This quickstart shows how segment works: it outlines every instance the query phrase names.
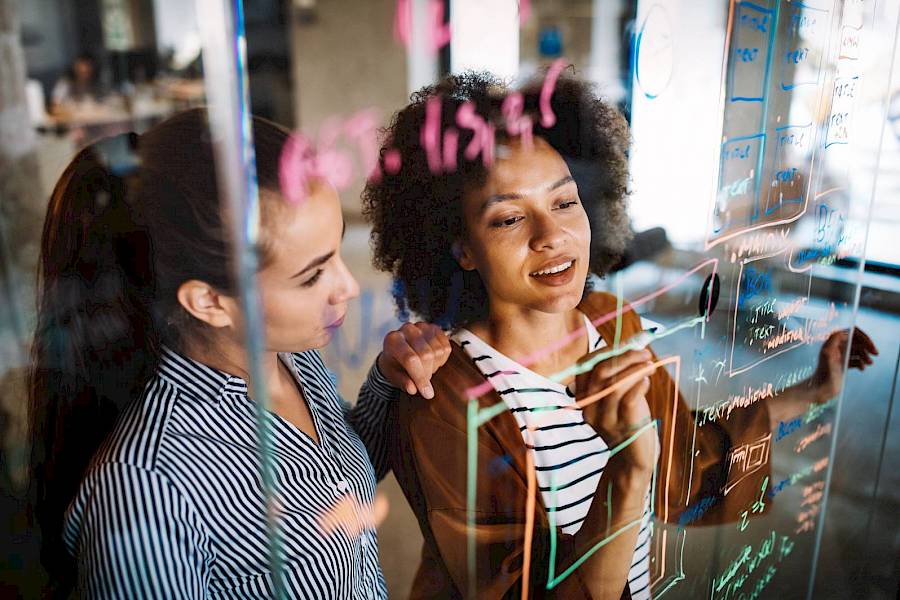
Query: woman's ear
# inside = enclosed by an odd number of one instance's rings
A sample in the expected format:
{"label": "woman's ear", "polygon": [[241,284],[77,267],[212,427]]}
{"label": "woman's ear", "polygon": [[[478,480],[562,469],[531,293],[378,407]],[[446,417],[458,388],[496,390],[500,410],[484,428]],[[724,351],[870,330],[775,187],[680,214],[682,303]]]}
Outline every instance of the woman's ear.
{"label": "woman's ear", "polygon": [[236,315],[237,303],[232,299],[219,293],[207,283],[197,280],[190,280],[181,284],[177,291],[177,298],[182,307],[195,318],[215,328],[233,327],[236,322]]}
{"label": "woman's ear", "polygon": [[475,265],[471,257],[471,254],[465,244],[460,241],[455,241],[451,247],[451,251],[455,259],[462,269],[469,271],[475,270]]}

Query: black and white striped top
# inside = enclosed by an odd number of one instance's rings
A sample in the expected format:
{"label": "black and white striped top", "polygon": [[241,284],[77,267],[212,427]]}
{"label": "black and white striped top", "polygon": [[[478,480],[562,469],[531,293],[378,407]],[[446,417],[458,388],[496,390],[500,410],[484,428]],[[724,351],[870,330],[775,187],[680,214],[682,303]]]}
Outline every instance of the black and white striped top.
{"label": "black and white striped top", "polygon": [[[571,535],[579,530],[588,513],[609,457],[609,449],[606,442],[594,428],[584,420],[581,409],[575,406],[575,397],[565,386],[535,372],[499,352],[467,329],[460,329],[453,336],[502,398],[517,421],[526,446],[533,454],[538,486],[545,506],[562,532]],[[650,541],[652,525],[648,492],[630,572],[628,576],[631,595],[635,600],[650,599]],[[585,315],[584,321],[588,334],[588,347],[592,352],[607,345]]]}
{"label": "black and white striped top", "polygon": [[[130,404],[118,421],[115,430],[98,453],[65,517],[64,542],[77,560],[81,593],[92,598],[273,598],[255,411],[245,381],[166,350],[159,371],[140,398]],[[353,410],[336,393],[334,381],[316,351],[279,355],[293,373],[309,405],[320,444],[274,413],[268,413],[271,433],[270,453],[276,478],[284,590],[290,598],[386,598],[386,589],[379,564],[375,531],[369,528],[352,538],[340,528],[326,538],[319,524],[319,518],[350,492],[362,503],[372,503],[377,480],[389,470],[384,432],[389,404],[397,395],[374,365]]]}

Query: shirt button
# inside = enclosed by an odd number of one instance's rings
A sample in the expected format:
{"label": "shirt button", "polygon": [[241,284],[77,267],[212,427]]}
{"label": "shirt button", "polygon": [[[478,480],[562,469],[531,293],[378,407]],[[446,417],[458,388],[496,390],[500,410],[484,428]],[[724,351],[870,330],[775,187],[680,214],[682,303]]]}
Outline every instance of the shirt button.
{"label": "shirt button", "polygon": [[345,493],[349,491],[350,487],[347,481],[343,480],[342,480],[338,482],[336,486],[338,491],[342,493]]}

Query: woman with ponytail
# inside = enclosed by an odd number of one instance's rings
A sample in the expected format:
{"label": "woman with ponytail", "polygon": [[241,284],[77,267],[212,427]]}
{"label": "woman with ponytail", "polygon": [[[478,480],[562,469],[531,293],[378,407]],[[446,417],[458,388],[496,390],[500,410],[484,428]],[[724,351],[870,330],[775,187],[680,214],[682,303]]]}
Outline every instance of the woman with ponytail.
{"label": "woman with ponytail", "polygon": [[[277,166],[289,134],[269,121],[253,120],[262,226],[258,280],[267,337],[263,363],[273,408],[267,416],[273,441],[267,450],[275,468],[282,581],[276,582],[270,568],[266,505],[262,487],[253,388],[243,344],[244,333],[217,185],[206,112],[195,109],[175,116],[142,135],[116,138],[80,151],[62,176],[51,197],[42,239],[39,306],[31,380],[34,512],[42,537],[42,561],[50,576],[50,596],[66,597],[74,588],[85,597],[140,598],[272,597],[278,587],[291,597],[354,598],[386,596],[373,528],[365,507],[372,505],[376,481],[387,473],[386,417],[401,388],[430,396],[429,378],[449,356],[449,343],[438,328],[420,323],[389,333],[352,410],[340,399],[316,349],[327,344],[359,288],[339,256],[343,225],[337,193],[325,182],[316,183],[300,205],[282,201]],[[115,149],[128,146],[134,165],[124,170],[110,166]],[[323,516],[339,511],[339,526],[323,527]]]}

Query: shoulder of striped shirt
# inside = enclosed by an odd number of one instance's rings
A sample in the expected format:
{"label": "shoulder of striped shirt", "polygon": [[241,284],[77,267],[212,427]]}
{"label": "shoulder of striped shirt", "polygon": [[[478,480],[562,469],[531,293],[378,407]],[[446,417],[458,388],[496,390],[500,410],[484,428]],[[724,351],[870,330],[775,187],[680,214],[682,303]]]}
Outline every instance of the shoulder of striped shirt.
{"label": "shoulder of striped shirt", "polygon": [[91,471],[106,464],[121,464],[152,471],[156,469],[160,447],[170,440],[168,428],[173,411],[187,393],[183,388],[166,377],[156,376],[148,384],[141,396],[130,403],[119,417],[113,430],[103,443],[92,461]]}
{"label": "shoulder of striped shirt", "polygon": [[[120,539],[124,533],[119,522],[113,527],[108,527],[110,519],[121,519],[131,516],[147,517],[154,512],[165,511],[165,518],[175,519],[171,503],[176,503],[184,509],[174,511],[182,518],[190,521],[191,525],[203,536],[209,536],[201,511],[170,477],[160,470],[122,461],[107,461],[95,466],[84,477],[79,494],[75,498],[70,508],[72,520],[67,522],[64,541],[70,553],[76,554],[79,534],[86,525],[84,519],[87,514],[99,515],[104,521],[99,528],[99,532],[111,531]],[[90,511],[87,506],[100,502],[101,511]]]}

